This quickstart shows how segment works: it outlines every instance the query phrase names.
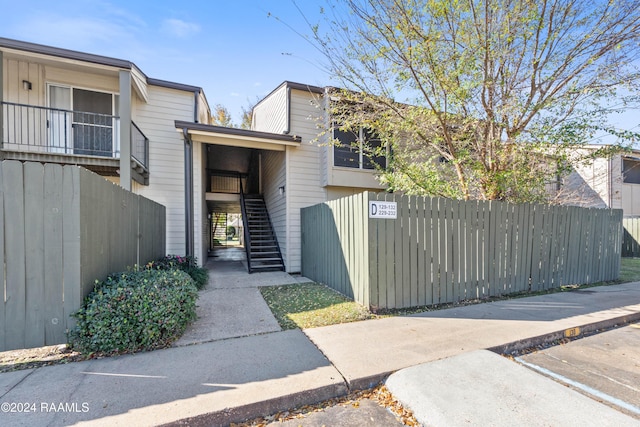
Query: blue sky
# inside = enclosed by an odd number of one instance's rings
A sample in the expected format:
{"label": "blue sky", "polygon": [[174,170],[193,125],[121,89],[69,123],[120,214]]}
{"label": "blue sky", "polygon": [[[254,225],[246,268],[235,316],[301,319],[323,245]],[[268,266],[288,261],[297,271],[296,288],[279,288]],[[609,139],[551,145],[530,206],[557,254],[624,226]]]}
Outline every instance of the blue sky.
{"label": "blue sky", "polygon": [[[285,80],[322,86],[332,83],[328,75],[320,70],[320,59],[312,46],[294,32],[307,33],[309,28],[291,0],[277,0],[139,1],[61,0],[55,1],[31,0],[26,4],[16,1],[0,0],[3,24],[0,28],[0,36],[133,61],[147,76],[202,87],[212,108],[216,103],[228,107],[235,121],[239,122],[242,108],[263,97]],[[299,0],[298,6],[310,20],[317,19],[322,0]]]}
{"label": "blue sky", "polygon": [[[0,0],[0,10],[3,16],[0,36],[113,57],[132,61],[150,77],[203,87],[212,108],[218,103],[227,107],[236,123],[240,121],[241,109],[263,97],[285,80],[321,86],[339,84],[320,68],[322,60],[316,50],[297,33],[310,33],[301,11],[313,24],[319,20],[319,10],[324,0],[246,0],[201,0],[197,1],[139,0],[30,0],[27,5],[14,0]],[[622,128],[638,131],[640,119],[637,110],[612,117],[611,122]]]}

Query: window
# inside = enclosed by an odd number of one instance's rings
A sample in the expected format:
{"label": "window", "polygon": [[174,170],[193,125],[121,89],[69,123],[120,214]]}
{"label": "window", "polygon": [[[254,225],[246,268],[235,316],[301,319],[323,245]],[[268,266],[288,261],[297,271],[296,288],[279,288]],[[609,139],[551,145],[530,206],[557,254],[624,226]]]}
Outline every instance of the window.
{"label": "window", "polygon": [[[375,169],[377,165],[382,168],[386,168],[386,156],[382,155],[376,155],[376,151],[383,146],[381,140],[371,131],[364,129],[360,129],[356,132],[350,131],[343,131],[334,126],[333,138],[339,141],[340,145],[334,145],[334,166],[371,170]],[[367,143],[363,147],[364,140]],[[368,153],[365,151],[372,151]]]}
{"label": "window", "polygon": [[640,184],[640,160],[625,158],[623,161],[623,182],[625,183]]}

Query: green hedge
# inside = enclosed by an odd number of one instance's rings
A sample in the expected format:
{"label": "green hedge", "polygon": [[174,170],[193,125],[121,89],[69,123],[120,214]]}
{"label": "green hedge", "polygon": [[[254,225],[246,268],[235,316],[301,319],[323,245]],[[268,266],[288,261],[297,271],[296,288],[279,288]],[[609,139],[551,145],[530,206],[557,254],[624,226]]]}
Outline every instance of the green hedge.
{"label": "green hedge", "polygon": [[103,282],[98,284],[94,290],[86,299],[81,309],[72,315],[77,319],[77,326],[69,335],[69,343],[71,347],[82,352],[97,352],[104,353],[141,351],[165,347],[181,336],[188,324],[196,318],[195,303],[198,295],[194,280],[186,273],[180,270],[163,270],[146,269],[139,271],[125,272],[111,275]]}
{"label": "green hedge", "polygon": [[201,290],[208,282],[208,270],[198,266],[196,258],[191,256],[168,255],[160,259],[149,263],[145,267],[150,269],[165,270],[178,269],[183,271],[190,275],[195,282],[198,290]]}

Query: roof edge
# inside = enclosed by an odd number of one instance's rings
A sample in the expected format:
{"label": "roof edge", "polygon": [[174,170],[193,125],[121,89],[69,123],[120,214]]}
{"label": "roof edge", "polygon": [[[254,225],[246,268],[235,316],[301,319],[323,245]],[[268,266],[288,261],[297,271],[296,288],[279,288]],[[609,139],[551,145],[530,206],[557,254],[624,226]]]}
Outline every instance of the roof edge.
{"label": "roof edge", "polygon": [[137,65],[130,61],[61,48],[17,40],[0,37],[0,48],[5,48],[52,56],[62,58],[75,60],[126,69],[137,69],[146,79],[148,84],[163,87],[191,92],[204,92],[201,87],[174,82],[151,78],[146,75]]}
{"label": "roof edge", "polygon": [[151,78],[147,77],[148,84],[172,89],[181,90],[189,92],[202,92],[203,90],[201,87],[190,85],[174,82],[159,79]]}
{"label": "roof edge", "polygon": [[324,93],[326,88],[313,85],[311,85],[299,83],[289,81],[285,81],[279,86],[285,85],[290,88],[305,91],[319,94],[323,94]]}
{"label": "roof edge", "polygon": [[324,94],[326,88],[321,87],[288,81],[285,80],[274,89],[265,96],[255,103],[252,108],[253,109],[262,103],[272,95],[283,87],[319,94],[321,95]]}
{"label": "roof edge", "polygon": [[47,55],[93,63],[121,68],[130,69],[135,65],[132,62],[115,58],[55,47],[28,42],[5,38],[0,37],[0,47],[2,47]]}
{"label": "roof edge", "polygon": [[181,121],[175,121],[175,127],[179,129],[183,129],[201,131],[230,135],[269,139],[291,142],[301,142],[301,136],[280,134],[258,131],[236,128],[231,128],[219,126],[197,123]]}

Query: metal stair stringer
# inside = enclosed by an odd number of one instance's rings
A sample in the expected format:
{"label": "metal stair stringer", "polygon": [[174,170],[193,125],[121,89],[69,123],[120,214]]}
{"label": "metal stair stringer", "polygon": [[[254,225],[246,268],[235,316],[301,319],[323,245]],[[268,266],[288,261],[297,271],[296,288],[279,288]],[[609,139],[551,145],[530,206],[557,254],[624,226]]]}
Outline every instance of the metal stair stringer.
{"label": "metal stair stringer", "polygon": [[243,221],[250,237],[248,250],[247,250],[249,273],[264,271],[285,271],[284,263],[277,239],[263,197],[259,195],[244,195],[243,199],[244,205],[244,212],[246,217]]}

